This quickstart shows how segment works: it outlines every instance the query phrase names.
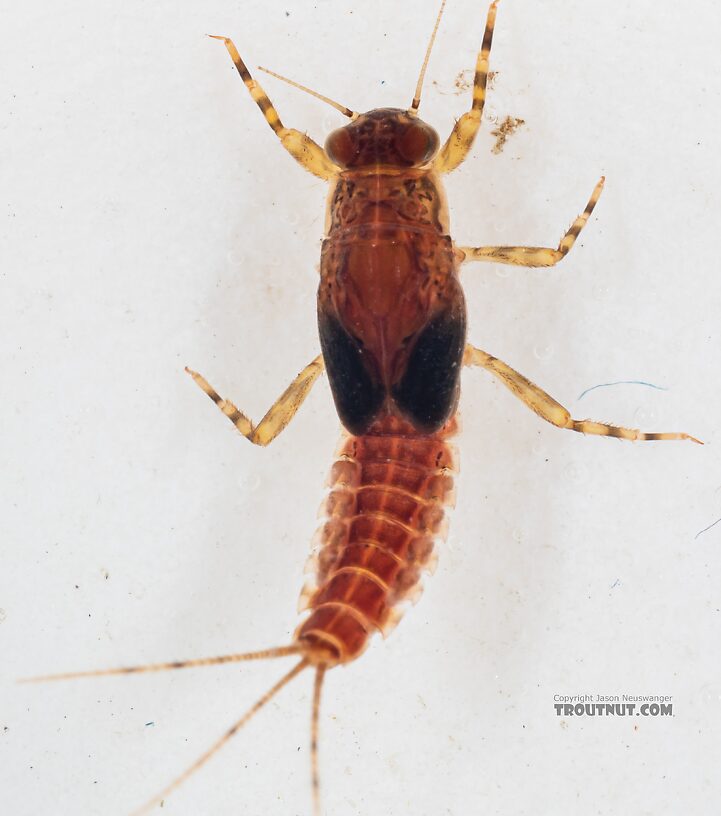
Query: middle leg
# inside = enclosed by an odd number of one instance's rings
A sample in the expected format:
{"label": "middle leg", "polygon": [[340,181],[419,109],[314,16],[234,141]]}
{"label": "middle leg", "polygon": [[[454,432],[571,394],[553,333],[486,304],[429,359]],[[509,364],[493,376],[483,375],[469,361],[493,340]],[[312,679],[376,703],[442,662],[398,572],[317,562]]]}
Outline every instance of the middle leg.
{"label": "middle leg", "polygon": [[573,246],[579,234],[587,222],[601,194],[606,177],[601,177],[594,190],[582,214],[578,216],[561,240],[556,249],[548,247],[515,246],[455,247],[463,254],[462,263],[470,261],[483,261],[531,267],[549,267],[556,264],[565,257]]}

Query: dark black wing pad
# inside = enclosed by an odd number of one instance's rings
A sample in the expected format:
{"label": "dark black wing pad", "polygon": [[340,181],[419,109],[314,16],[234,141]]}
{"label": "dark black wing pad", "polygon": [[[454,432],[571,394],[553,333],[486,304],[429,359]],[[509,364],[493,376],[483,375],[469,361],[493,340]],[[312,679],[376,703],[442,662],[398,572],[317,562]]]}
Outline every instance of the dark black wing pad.
{"label": "dark black wing pad", "polygon": [[366,363],[366,359],[361,342],[349,334],[334,315],[319,310],[318,320],[321,348],[337,412],[342,423],[349,432],[355,435],[363,435],[374,420],[385,399],[385,390],[377,377],[372,376]]}
{"label": "dark black wing pad", "polygon": [[460,372],[465,344],[466,329],[465,310],[450,307],[433,318],[419,334],[409,356],[405,371],[397,384],[393,386],[392,395],[397,405],[418,430],[427,433],[433,433],[443,426],[455,410],[458,401]]}

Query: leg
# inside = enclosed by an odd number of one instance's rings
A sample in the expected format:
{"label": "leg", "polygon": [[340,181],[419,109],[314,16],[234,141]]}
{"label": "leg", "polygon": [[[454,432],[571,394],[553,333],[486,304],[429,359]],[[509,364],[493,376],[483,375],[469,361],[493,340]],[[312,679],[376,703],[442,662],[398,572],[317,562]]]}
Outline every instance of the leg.
{"label": "leg", "polygon": [[465,113],[456,123],[450,135],[434,161],[434,168],[437,172],[444,173],[452,171],[462,163],[470,151],[476,135],[480,127],[485,99],[489,60],[498,0],[494,0],[489,8],[482,45],[477,59],[473,91],[473,97],[471,110]]}
{"label": "leg", "polygon": [[601,194],[606,177],[602,177],[596,186],[582,214],[577,218],[561,240],[557,248],[512,246],[486,247],[456,247],[465,256],[462,262],[473,261],[486,261],[530,267],[549,267],[554,265],[566,256],[574,244],[580,232],[587,222]]}
{"label": "leg", "polygon": [[283,146],[305,169],[325,180],[333,178],[338,170],[321,147],[308,136],[295,129],[284,127],[273,105],[258,82],[252,78],[231,39],[216,35],[209,36],[223,41],[242,79],[253,99],[260,109],[269,125],[279,138]]}
{"label": "leg", "polygon": [[263,446],[269,445],[289,423],[303,402],[315,382],[324,369],[324,364],[321,354],[301,371],[291,384],[271,407],[259,423],[255,425],[229,401],[221,398],[217,393],[201,375],[186,367],[187,371],[203,391],[210,397],[241,433],[252,443]]}
{"label": "leg", "polygon": [[541,418],[559,428],[572,430],[587,434],[616,437],[633,441],[668,440],[690,440],[699,444],[703,444],[697,439],[685,433],[648,433],[587,420],[574,420],[567,409],[529,380],[506,364],[485,352],[468,344],[464,356],[464,365],[481,366],[496,376],[519,398]]}

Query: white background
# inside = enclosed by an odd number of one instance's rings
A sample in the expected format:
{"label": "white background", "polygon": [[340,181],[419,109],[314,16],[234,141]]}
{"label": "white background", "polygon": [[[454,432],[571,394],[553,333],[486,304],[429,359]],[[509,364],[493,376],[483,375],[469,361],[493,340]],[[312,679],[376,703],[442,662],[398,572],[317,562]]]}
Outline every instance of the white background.
{"label": "white background", "polygon": [[[265,64],[358,109],[409,104],[436,8],[435,2],[87,2],[4,4],[0,49],[2,480],[0,791],[9,816],[130,813],[193,759],[288,667],[288,661],[37,686],[14,686],[16,676],[216,654],[287,643],[296,624],[295,604],[323,482],[339,432],[325,378],[285,433],[266,451],[247,445],[182,371],[190,364],[256,419],[318,350],[313,312],[325,187],[286,157],[243,87],[223,47],[204,33],[233,35],[249,66]],[[329,674],[322,706],[321,756],[325,814],[346,815],[717,813],[721,805],[718,771],[721,525],[694,537],[721,515],[718,234],[721,180],[719,6],[703,0],[617,3],[505,0],[499,8],[491,68],[499,71],[473,155],[447,182],[454,236],[460,244],[556,243],[604,172],[608,186],[572,254],[556,269],[539,272],[474,264],[464,269],[471,341],[507,361],[583,416],[651,430],[686,430],[709,443],[625,443],[558,431],[542,422],[481,370],[464,371],[458,504],[437,570],[420,601],[386,643],[378,639],[359,662]],[[308,733],[311,677],[304,675],[164,805],[165,814],[296,814],[309,813]],[[427,76],[420,114],[444,135],[471,100],[453,84],[459,72],[473,67],[486,13],[484,3],[450,0]],[[553,694],[673,694],[674,719],[585,720],[555,716]],[[322,139],[345,120],[325,105],[268,77],[262,79],[284,122]],[[527,120],[500,155],[492,155],[492,116]],[[620,380],[645,380],[669,390],[624,384],[578,397],[585,388]]]}

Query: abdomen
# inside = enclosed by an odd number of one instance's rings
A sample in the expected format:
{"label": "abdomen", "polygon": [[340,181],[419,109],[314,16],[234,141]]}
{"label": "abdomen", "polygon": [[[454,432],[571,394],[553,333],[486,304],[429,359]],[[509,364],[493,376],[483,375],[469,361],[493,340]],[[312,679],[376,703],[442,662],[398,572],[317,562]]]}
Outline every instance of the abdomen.
{"label": "abdomen", "polygon": [[415,601],[421,590],[421,573],[431,565],[435,545],[445,534],[445,507],[452,502],[456,452],[447,440],[457,430],[454,418],[434,434],[420,435],[405,421],[389,415],[378,420],[363,436],[346,436],[330,473],[330,491],[325,506],[327,518],[319,533],[319,549],[314,557],[315,583],[305,589],[302,597],[311,613],[298,629],[295,637],[312,660],[315,651],[323,661],[350,662],[363,651],[370,636],[377,631],[386,633],[397,622],[404,602]]}

